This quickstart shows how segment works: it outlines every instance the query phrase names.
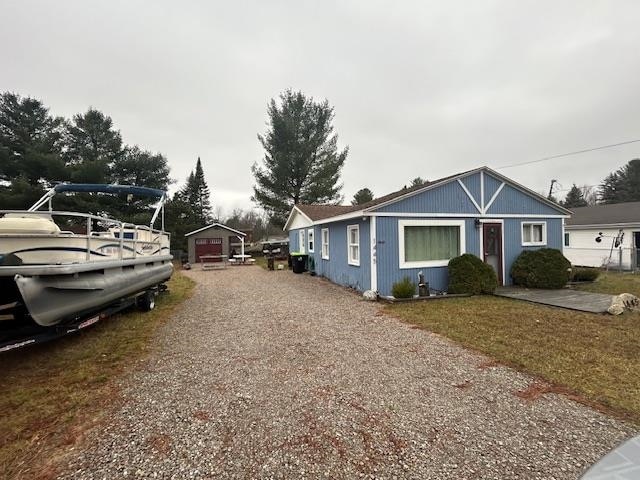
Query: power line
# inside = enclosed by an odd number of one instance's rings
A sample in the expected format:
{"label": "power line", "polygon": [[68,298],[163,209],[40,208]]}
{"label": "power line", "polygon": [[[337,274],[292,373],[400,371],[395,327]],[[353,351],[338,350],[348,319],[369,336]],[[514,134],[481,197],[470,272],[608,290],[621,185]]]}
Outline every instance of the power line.
{"label": "power line", "polygon": [[550,156],[528,161],[511,164],[503,165],[494,168],[498,169],[503,169],[547,161],[553,159],[575,155],[594,151],[601,150],[624,145],[640,142],[640,139],[633,140],[627,141],[586,149],[571,152]]}

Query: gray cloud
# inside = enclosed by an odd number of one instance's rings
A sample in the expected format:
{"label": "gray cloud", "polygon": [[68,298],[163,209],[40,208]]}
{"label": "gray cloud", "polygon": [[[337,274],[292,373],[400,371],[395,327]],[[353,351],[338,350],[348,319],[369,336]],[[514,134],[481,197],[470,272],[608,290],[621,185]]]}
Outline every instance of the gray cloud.
{"label": "gray cloud", "polygon": [[[0,40],[3,46],[0,88],[42,98],[55,114],[69,116],[93,106],[111,115],[127,142],[167,154],[175,178],[182,182],[201,155],[215,202],[227,209],[249,205],[252,181],[250,165],[262,157],[256,134],[265,130],[267,102],[285,88],[299,89],[319,99],[327,98],[337,111],[335,123],[341,144],[351,146],[343,177],[345,198],[366,185],[379,195],[397,189],[416,175],[431,179],[481,165],[497,166],[639,137],[638,100],[640,3],[634,2],[520,2],[502,1],[480,2],[308,2],[170,2],[4,1]],[[545,192],[552,177],[565,186],[598,183],[607,173],[640,154],[639,144],[502,171],[533,189]]]}

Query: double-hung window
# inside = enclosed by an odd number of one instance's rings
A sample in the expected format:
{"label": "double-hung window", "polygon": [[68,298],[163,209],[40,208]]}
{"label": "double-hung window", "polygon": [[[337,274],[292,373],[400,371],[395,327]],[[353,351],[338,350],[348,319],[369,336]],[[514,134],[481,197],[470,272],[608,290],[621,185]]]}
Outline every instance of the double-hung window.
{"label": "double-hung window", "polygon": [[360,242],[359,233],[359,225],[348,225],[347,227],[347,231],[348,265],[360,266],[360,251],[359,247]]}
{"label": "double-hung window", "polygon": [[321,231],[321,255],[322,259],[327,260],[329,260],[329,229],[324,227]]}
{"label": "double-hung window", "polygon": [[447,266],[450,259],[465,253],[465,220],[399,220],[398,224],[399,236],[399,265],[401,269],[431,267]]}
{"label": "double-hung window", "polygon": [[547,244],[546,222],[522,222],[522,246],[543,246]]}
{"label": "double-hung window", "polygon": [[314,231],[313,229],[309,229],[307,233],[308,250],[309,254],[314,252]]}
{"label": "double-hung window", "polygon": [[299,230],[299,236],[298,249],[299,253],[305,253],[305,234],[304,230]]}
{"label": "double-hung window", "polygon": [[569,247],[570,245],[570,234],[569,232],[565,232],[564,235],[564,245],[565,247]]}

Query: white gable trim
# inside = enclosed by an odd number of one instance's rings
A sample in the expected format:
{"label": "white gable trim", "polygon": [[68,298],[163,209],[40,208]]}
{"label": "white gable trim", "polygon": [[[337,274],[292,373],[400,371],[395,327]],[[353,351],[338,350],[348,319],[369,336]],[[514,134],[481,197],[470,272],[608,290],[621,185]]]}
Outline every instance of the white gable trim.
{"label": "white gable trim", "polygon": [[201,232],[213,228],[222,228],[245,238],[246,234],[240,231],[234,229],[223,224],[218,223],[214,223],[201,228],[185,234],[184,236],[187,237]]}
{"label": "white gable trim", "polygon": [[309,227],[315,223],[300,209],[296,206],[294,206],[291,211],[283,228],[283,231],[288,231],[291,223],[294,218],[294,214],[302,216],[307,222],[303,227]]}
{"label": "white gable trim", "polygon": [[457,181],[464,191],[475,207],[479,213],[483,213],[481,208],[476,201],[464,183],[458,177]]}
{"label": "white gable trim", "polygon": [[505,185],[505,182],[502,182],[501,184],[493,195],[488,203],[485,207],[483,213],[486,213],[494,202]]}

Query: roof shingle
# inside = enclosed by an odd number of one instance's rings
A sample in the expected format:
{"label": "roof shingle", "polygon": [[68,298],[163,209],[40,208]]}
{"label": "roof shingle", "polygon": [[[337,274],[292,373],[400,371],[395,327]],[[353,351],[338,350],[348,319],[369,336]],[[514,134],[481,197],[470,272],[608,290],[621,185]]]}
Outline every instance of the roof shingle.
{"label": "roof shingle", "polygon": [[587,225],[609,225],[627,223],[640,223],[640,202],[628,202],[624,203],[599,205],[584,207],[572,208],[573,215],[566,221],[566,225],[574,226]]}

